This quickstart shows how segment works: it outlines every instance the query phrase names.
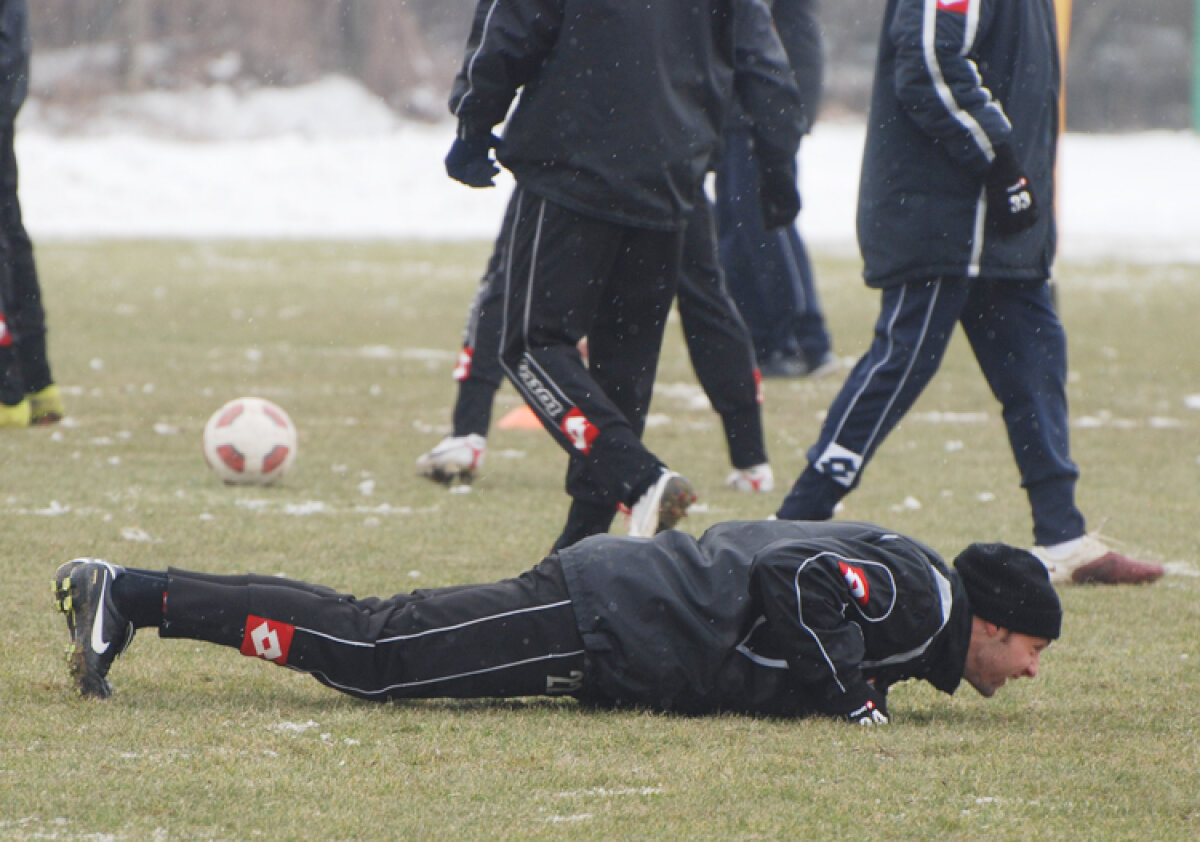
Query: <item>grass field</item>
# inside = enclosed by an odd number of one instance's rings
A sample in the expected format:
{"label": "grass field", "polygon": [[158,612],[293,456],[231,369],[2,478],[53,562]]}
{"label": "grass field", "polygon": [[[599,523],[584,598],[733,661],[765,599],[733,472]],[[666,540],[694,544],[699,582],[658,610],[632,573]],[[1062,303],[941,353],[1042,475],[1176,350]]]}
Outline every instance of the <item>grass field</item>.
{"label": "grass field", "polygon": [[[984,701],[967,687],[951,698],[912,682],[892,690],[893,727],[865,730],[833,722],[581,712],[570,701],[434,702],[376,706],[341,697],[306,677],[212,647],[141,634],[113,669],[114,698],[97,704],[73,696],[64,667],[65,625],[51,607],[49,582],[59,561],[92,554],[133,566],[285,574],[366,595],[511,576],[531,566],[554,540],[565,512],[562,455],[542,432],[493,432],[486,469],[469,494],[452,494],[417,477],[412,462],[445,432],[453,390],[449,375],[465,310],[489,245],[253,243],[45,243],[39,249],[55,366],[72,417],[56,428],[0,432],[0,563],[7,619],[0,631],[0,839],[781,840],[785,839],[1188,840],[1200,838],[1200,355],[1196,352],[1200,267],[1061,266],[1057,293],[1070,338],[1074,454],[1084,473],[1078,495],[1092,525],[1129,553],[1169,564],[1170,575],[1150,588],[1067,588],[1064,636],[1042,659],[1042,674]],[[972,540],[1030,541],[1029,516],[997,410],[960,337],[937,379],[884,447],[842,516],[885,523],[952,555]],[[695,482],[702,500],[682,527],[696,534],[720,519],[766,517],[783,495],[743,496],[721,487],[728,465],[717,418],[703,406],[676,327],[670,327],[647,441]],[[282,488],[225,488],[207,471],[200,453],[200,429],[226,399],[253,392],[288,408],[300,431],[300,458]],[[785,487],[796,474],[839,379],[767,383],[766,419],[772,462]],[[817,265],[837,351],[850,358],[865,348],[877,306],[850,260]],[[519,402],[507,385],[500,393],[497,418]]]}

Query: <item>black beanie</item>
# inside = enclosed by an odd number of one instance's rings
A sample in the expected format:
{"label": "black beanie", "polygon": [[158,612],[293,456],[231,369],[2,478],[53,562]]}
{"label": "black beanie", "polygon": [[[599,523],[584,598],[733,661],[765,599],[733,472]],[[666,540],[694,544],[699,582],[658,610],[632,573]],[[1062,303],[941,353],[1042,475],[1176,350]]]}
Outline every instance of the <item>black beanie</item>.
{"label": "black beanie", "polygon": [[983,544],[975,543],[966,548],[955,560],[954,564],[967,592],[971,612],[982,619],[1014,632],[1053,640],[1059,637],[1061,629],[1062,607],[1044,565],[1028,551],[1000,543]]}

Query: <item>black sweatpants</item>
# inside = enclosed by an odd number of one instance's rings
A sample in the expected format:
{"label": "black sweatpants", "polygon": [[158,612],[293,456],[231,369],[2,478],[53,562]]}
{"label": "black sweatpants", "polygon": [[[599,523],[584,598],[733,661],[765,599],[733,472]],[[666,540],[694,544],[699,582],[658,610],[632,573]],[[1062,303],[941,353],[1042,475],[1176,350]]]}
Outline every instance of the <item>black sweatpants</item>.
{"label": "black sweatpants", "polygon": [[[500,357],[503,369],[551,435],[570,456],[566,487],[574,501],[616,510],[617,503],[631,504],[659,475],[664,464],[641,443],[665,327],[678,282],[683,232],[655,231],[612,223],[569,210],[518,187],[513,191],[511,228],[500,279],[505,292]],[[589,367],[584,367],[576,343],[588,336]]]}
{"label": "black sweatpants", "polygon": [[275,577],[256,575],[220,576],[170,569],[161,637],[201,640],[238,649],[243,653],[308,673],[329,687],[360,698],[379,701],[407,698],[475,698],[573,694],[582,687],[585,653],[558,559],[552,556],[517,578],[486,584],[420,590],[387,598],[358,598],[324,587]]}
{"label": "black sweatpants", "polygon": [[[760,383],[750,334],[727,290],[717,254],[713,212],[708,201],[697,204],[686,229],[677,297],[678,310],[688,352],[699,383],[722,422],[732,466],[744,469],[768,461],[762,420]],[[509,204],[501,231],[468,312],[459,360],[453,374],[459,385],[452,415],[452,435],[488,435],[495,393],[503,380],[498,354],[503,317],[504,287],[500,278],[514,204]]]}

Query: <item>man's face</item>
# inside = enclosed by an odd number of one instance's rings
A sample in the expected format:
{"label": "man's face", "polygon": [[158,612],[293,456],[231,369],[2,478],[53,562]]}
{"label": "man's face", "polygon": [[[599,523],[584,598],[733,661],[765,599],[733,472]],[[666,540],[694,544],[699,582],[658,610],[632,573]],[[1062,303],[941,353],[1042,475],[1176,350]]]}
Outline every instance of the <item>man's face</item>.
{"label": "man's face", "polygon": [[1012,632],[976,618],[970,643],[963,677],[983,696],[990,697],[1010,679],[1036,676],[1039,668],[1040,653],[1051,643],[1048,639]]}

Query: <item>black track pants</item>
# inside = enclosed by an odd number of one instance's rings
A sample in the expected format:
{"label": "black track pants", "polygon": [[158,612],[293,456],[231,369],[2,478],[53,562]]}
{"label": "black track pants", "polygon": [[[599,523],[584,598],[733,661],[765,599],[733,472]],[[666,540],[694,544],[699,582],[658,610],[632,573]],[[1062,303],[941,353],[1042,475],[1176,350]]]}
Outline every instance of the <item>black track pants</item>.
{"label": "black track pants", "polygon": [[583,678],[584,650],[557,558],[549,558],[517,578],[489,584],[420,590],[387,598],[356,598],[324,587],[268,576],[216,576],[169,569],[165,616],[160,632],[161,637],[197,639],[239,649],[243,653],[308,673],[327,686],[357,697],[372,700],[445,697],[464,698],[571,694],[579,690]]}

